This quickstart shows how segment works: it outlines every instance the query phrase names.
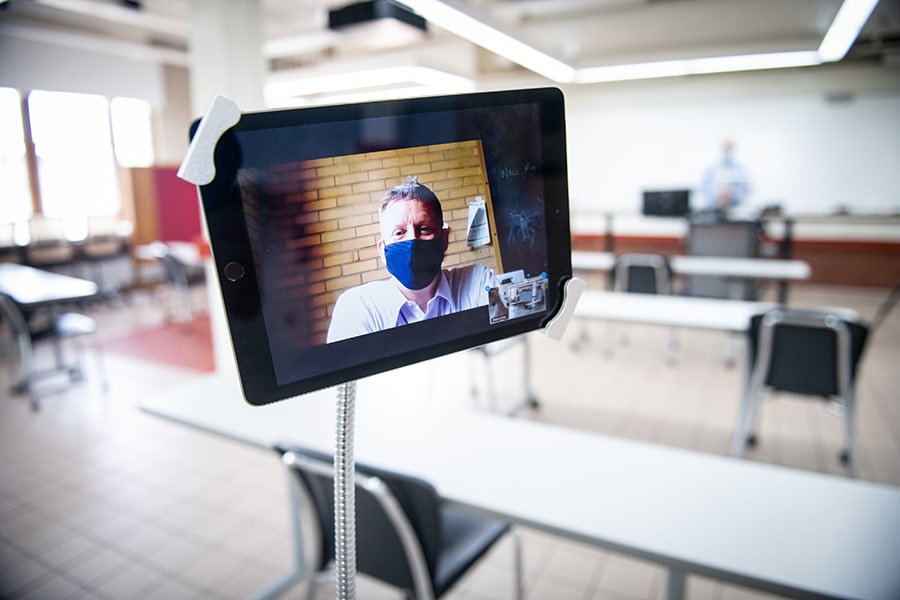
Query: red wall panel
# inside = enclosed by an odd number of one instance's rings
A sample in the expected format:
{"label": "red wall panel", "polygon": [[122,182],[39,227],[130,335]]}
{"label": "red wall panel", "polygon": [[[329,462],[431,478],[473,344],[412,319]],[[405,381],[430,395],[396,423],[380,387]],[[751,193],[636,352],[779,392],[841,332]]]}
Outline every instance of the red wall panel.
{"label": "red wall panel", "polygon": [[202,226],[198,193],[195,185],[181,179],[177,177],[177,168],[154,168],[154,179],[156,194],[159,229],[159,239],[163,241],[197,241],[202,233]]}

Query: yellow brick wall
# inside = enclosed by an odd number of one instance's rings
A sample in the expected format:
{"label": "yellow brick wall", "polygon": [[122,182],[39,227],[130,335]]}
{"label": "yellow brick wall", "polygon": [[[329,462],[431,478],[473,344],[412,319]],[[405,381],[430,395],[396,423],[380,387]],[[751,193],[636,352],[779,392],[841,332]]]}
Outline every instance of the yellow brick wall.
{"label": "yellow brick wall", "polygon": [[[324,343],[333,305],[342,290],[370,281],[388,277],[376,245],[380,235],[378,211],[380,200],[386,191],[414,175],[441,199],[445,220],[451,228],[450,245],[443,264],[445,268],[476,263],[484,264],[500,272],[501,266],[495,244],[473,249],[466,244],[468,205],[479,195],[486,200],[493,241],[496,237],[488,183],[480,140],[455,143],[361,154],[279,165],[266,172],[266,199],[260,198],[260,210],[268,213],[266,220],[282,222],[281,234],[270,235],[263,245],[277,258],[267,264],[279,264],[278,271],[284,273],[274,284],[276,291],[273,303],[281,314],[268,326],[298,346]],[[251,237],[257,236],[255,218],[250,219]],[[244,189],[245,198],[260,192]]]}

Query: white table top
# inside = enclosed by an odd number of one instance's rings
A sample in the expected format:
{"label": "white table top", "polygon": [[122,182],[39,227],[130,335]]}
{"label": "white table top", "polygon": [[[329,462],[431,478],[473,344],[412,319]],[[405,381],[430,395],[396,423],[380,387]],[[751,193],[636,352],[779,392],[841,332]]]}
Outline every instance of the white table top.
{"label": "white table top", "polygon": [[778,306],[773,303],[668,295],[657,295],[587,290],[583,293],[575,309],[575,317],[683,327],[741,332],[748,330],[751,317]]}
{"label": "white table top", "polygon": [[[764,258],[718,257],[712,256],[671,256],[669,262],[673,272],[680,275],[706,275],[745,279],[804,280],[811,276],[811,268],[807,262],[799,260],[789,260]],[[572,251],[572,269],[607,271],[613,268],[615,261],[615,254],[606,252]]]}
{"label": "white table top", "polygon": [[572,259],[572,265],[573,269],[591,270],[606,271],[612,269],[615,263],[615,254],[610,252],[574,251],[571,253]]}
{"label": "white table top", "polygon": [[20,306],[29,307],[90,297],[98,293],[98,287],[94,282],[14,263],[0,263],[0,292],[7,294]]}
{"label": "white table top", "polygon": [[701,256],[672,256],[669,261],[673,272],[684,275],[709,275],[736,278],[792,280],[802,280],[809,279],[812,270],[806,261],[774,259]]}
{"label": "white table top", "polygon": [[[359,382],[356,428],[356,459],[425,478],[451,501],[546,531],[689,571],[787,595],[802,593],[864,598],[900,598],[900,489],[599,435],[473,411],[429,409],[389,395],[394,386],[379,386],[377,377]],[[214,375],[177,388],[164,390],[140,404],[145,410],[267,447],[276,441],[288,441],[326,451],[334,451],[335,390],[326,390],[264,407],[245,405],[233,376]]]}

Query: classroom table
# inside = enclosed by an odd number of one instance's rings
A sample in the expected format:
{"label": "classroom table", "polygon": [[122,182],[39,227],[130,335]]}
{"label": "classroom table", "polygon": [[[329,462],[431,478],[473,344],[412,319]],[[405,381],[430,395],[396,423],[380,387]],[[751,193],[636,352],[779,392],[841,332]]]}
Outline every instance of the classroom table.
{"label": "classroom table", "polygon": [[[623,322],[667,326],[673,328],[692,328],[718,330],[731,333],[725,355],[725,364],[730,367],[736,363],[739,345],[736,335],[747,331],[752,317],[778,306],[773,303],[685,296],[644,294],[588,290],[583,293],[575,309],[574,316],[582,319]],[[667,362],[674,363],[677,346],[672,336],[667,351]],[[582,338],[586,335],[582,329]]]}
{"label": "classroom table", "polygon": [[733,298],[741,298],[745,292],[744,281],[749,280],[769,280],[778,282],[778,301],[782,304],[788,304],[789,282],[810,279],[811,267],[805,261],[767,258],[700,256],[670,256],[670,265],[674,273],[684,276],[703,277],[723,277],[727,283],[729,296]]}
{"label": "classroom table", "polygon": [[808,279],[811,274],[811,268],[807,262],[799,260],[793,260],[762,258],[723,257],[709,256],[671,256],[669,260],[673,272],[682,275],[699,275],[720,276],[730,278],[787,280],[791,281]]}
{"label": "classroom table", "polygon": [[574,270],[599,271],[608,271],[612,269],[615,263],[616,255],[611,252],[579,251],[572,251],[571,255],[572,259],[572,266]]}
{"label": "classroom table", "polygon": [[[698,575],[791,597],[900,598],[900,489],[837,477],[623,439],[459,408],[434,408],[397,395],[389,373],[358,382],[354,452],[358,461],[430,480],[447,501],[526,526],[656,563],[668,569],[667,598],[683,598],[687,576]],[[334,451],[336,392],[332,388],[260,408],[244,404],[235,375],[216,374],[158,392],[140,403],[142,410],[268,448],[280,440],[327,452]],[[299,566],[274,586],[298,580],[303,572]]]}
{"label": "classroom table", "polygon": [[[737,354],[737,335],[748,331],[752,317],[778,307],[778,303],[670,295],[660,295],[588,290],[582,293],[573,315],[583,319],[656,325],[678,328],[691,328],[723,331],[731,334],[726,354],[726,365],[731,366],[735,365]],[[822,307],[822,309],[840,315],[849,320],[857,320],[860,316],[853,310],[836,307]],[[670,353],[675,352],[670,343]]]}
{"label": "classroom table", "polygon": [[[744,280],[774,280],[785,286],[789,282],[810,279],[811,269],[806,261],[766,258],[727,257],[709,256],[687,256],[677,255],[667,258],[673,274],[681,276],[712,276],[723,277],[739,284]],[[572,267],[576,270],[599,271],[609,271],[614,267],[616,255],[608,252],[572,251]],[[787,287],[782,287],[779,294],[781,304],[787,302]]]}
{"label": "classroom table", "polygon": [[774,303],[669,295],[659,295],[587,290],[582,295],[575,308],[574,317],[581,318],[692,328],[719,330],[729,332],[744,332],[748,330],[751,317],[778,306]]}
{"label": "classroom table", "polygon": [[94,281],[87,280],[15,263],[0,263],[0,292],[5,294],[24,310],[28,310],[51,305],[89,298],[96,295],[100,290]]}
{"label": "classroom table", "polygon": [[[32,384],[39,377],[60,371],[68,371],[77,375],[81,372],[77,367],[63,364],[60,357],[56,368],[46,371],[38,371],[35,366],[33,350],[30,337],[25,330],[28,314],[38,310],[54,311],[61,305],[94,297],[99,293],[99,287],[92,281],[87,280],[15,263],[0,263],[0,292],[10,298],[14,306],[10,308],[19,312],[14,320],[22,322],[22,329],[16,332],[16,345],[22,364],[22,380],[14,385],[13,389],[31,392]],[[79,327],[86,326],[84,322],[89,321],[88,317],[80,315],[72,315],[68,318],[70,323],[77,323]],[[32,396],[31,404],[37,410],[38,399]]]}

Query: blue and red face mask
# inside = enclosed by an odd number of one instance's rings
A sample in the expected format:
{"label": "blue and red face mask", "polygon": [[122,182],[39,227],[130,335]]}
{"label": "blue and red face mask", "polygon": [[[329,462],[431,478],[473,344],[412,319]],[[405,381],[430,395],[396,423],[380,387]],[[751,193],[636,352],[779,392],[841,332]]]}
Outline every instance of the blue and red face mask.
{"label": "blue and red face mask", "polygon": [[420,290],[431,284],[440,271],[446,247],[446,241],[441,237],[429,240],[415,239],[401,241],[385,245],[384,251],[387,270],[393,276],[406,288],[410,290]]}

